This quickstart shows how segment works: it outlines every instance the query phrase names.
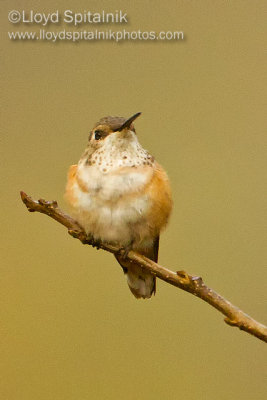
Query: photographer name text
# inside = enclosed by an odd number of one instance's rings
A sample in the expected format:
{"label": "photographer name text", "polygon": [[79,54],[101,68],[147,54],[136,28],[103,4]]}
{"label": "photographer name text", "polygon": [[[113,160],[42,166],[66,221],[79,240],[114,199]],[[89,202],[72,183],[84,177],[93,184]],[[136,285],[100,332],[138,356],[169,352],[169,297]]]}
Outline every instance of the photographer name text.
{"label": "photographer name text", "polygon": [[15,24],[19,23],[30,24],[38,24],[44,26],[51,24],[57,24],[62,22],[76,26],[82,24],[119,24],[128,23],[127,13],[125,13],[121,10],[117,10],[113,12],[109,12],[103,11],[97,12],[85,11],[76,13],[71,10],[65,10],[62,14],[57,10],[51,13],[35,12],[33,10],[27,11],[23,10],[21,11],[13,10],[8,13],[8,18],[11,23]]}

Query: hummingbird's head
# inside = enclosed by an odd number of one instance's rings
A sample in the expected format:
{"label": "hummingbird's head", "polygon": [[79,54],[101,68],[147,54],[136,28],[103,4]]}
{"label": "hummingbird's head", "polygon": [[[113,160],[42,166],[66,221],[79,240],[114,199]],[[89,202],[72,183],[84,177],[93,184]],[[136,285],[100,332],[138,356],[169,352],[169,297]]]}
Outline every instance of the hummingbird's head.
{"label": "hummingbird's head", "polygon": [[110,116],[101,118],[95,125],[90,133],[89,138],[89,143],[92,147],[97,148],[102,147],[105,141],[110,141],[114,142],[118,139],[129,139],[135,135],[135,130],[133,122],[141,113],[139,112],[127,119],[122,117],[116,117]]}
{"label": "hummingbird's head", "polygon": [[95,125],[90,133],[87,147],[80,161],[81,165],[92,166],[102,169],[103,172],[108,172],[111,168],[115,168],[123,166],[134,167],[142,164],[145,165],[150,165],[153,161],[153,157],[145,150],[141,146],[137,138],[133,122],[141,113],[139,112],[128,118],[108,116],[101,119]]}

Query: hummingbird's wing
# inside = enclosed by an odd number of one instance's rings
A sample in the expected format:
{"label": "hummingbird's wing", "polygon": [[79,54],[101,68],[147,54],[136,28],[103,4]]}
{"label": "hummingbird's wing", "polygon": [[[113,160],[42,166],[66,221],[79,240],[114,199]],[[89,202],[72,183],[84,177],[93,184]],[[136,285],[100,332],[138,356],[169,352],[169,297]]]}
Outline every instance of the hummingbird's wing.
{"label": "hummingbird's wing", "polygon": [[150,254],[152,255],[147,257],[149,258],[153,261],[157,263],[158,262],[158,258],[159,244],[159,240],[160,236],[157,236],[155,240],[154,241],[153,250],[153,254]]}
{"label": "hummingbird's wing", "polygon": [[76,181],[76,179],[77,165],[71,165],[68,171],[67,182],[66,188],[64,197],[68,204],[69,203],[73,207],[76,201],[73,188]]}
{"label": "hummingbird's wing", "polygon": [[[119,255],[115,255],[116,258],[123,270],[127,277],[127,282],[131,291],[136,298],[149,298],[156,293],[156,277],[151,274],[141,267],[136,263],[126,259]],[[136,251],[153,261],[157,262],[158,258],[159,240],[159,235],[154,240],[152,246],[145,249],[141,247],[139,251],[138,248],[135,248]]]}

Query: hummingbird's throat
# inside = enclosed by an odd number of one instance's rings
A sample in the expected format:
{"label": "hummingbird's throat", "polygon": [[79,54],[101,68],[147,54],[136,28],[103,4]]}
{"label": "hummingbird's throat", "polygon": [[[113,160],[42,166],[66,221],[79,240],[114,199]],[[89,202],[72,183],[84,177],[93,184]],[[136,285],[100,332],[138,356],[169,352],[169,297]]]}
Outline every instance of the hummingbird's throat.
{"label": "hummingbird's throat", "polygon": [[113,172],[123,167],[128,167],[153,166],[154,158],[144,149],[143,149],[134,133],[129,130],[125,132],[115,132],[105,139],[102,146],[97,149],[91,154],[86,157],[84,161],[84,164],[91,167],[95,167],[103,173]]}

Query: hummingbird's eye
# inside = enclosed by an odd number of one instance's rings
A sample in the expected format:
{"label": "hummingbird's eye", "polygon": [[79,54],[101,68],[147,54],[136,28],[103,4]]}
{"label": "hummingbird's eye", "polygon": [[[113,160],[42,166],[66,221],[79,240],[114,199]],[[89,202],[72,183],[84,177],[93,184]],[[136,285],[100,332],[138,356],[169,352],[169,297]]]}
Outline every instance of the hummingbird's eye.
{"label": "hummingbird's eye", "polygon": [[102,137],[103,132],[101,130],[97,130],[94,132],[94,136],[95,140],[100,140]]}

